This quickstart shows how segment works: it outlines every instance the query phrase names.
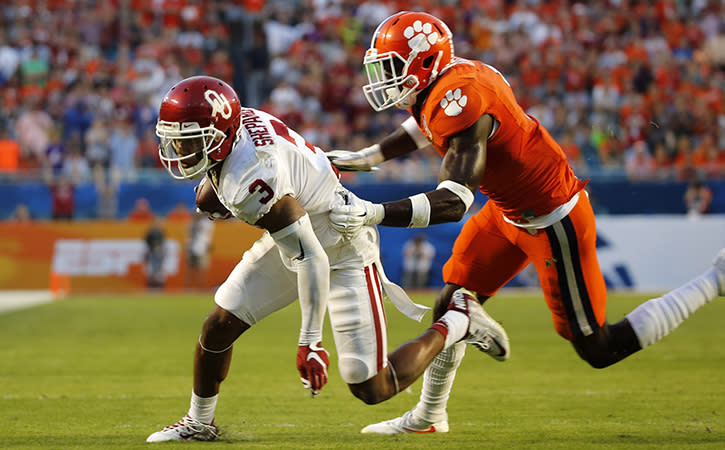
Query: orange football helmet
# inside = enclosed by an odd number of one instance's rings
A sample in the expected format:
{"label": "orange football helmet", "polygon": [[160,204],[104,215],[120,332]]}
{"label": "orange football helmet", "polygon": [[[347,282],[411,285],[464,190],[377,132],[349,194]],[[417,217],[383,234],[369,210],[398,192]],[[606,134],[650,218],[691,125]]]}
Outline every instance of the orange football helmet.
{"label": "orange football helmet", "polygon": [[366,52],[363,63],[370,83],[362,87],[366,98],[375,111],[380,111],[395,105],[406,110],[415,104],[417,93],[431,84],[445,67],[450,64],[454,55],[452,33],[443,21],[427,13],[403,11],[389,17],[380,24],[373,35],[370,48]]}

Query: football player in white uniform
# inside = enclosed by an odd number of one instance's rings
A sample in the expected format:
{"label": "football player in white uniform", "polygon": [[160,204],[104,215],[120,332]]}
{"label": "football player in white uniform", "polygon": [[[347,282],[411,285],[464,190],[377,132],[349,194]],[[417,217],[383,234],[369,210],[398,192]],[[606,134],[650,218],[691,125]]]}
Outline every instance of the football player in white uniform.
{"label": "football player in white uniform", "polygon": [[419,321],[428,308],[413,303],[401,288],[387,280],[380,263],[378,229],[367,225],[354,234],[342,235],[330,225],[329,214],[332,208],[357,199],[339,183],[339,176],[322,150],[314,146],[275,117],[261,111],[242,107],[234,90],[221,80],[203,76],[185,79],[171,88],[161,103],[156,132],[161,140],[159,150],[161,160],[174,179],[202,178],[213,186],[219,200],[235,217],[267,231],[246,253],[214,295],[216,306],[204,321],[195,352],[193,389],[189,413],[178,422],[148,436],[147,442],[178,440],[213,440],[217,437],[214,415],[220,385],[230,366],[233,342],[245,331],[265,317],[299,299],[302,321],[298,345],[297,365],[303,385],[315,396],[327,381],[328,354],[322,346],[322,325],[327,308],[337,349],[339,372],[353,394],[369,405],[388,399],[415,381],[439,352],[459,341],[485,338],[492,333],[504,345],[508,345],[504,330],[488,316],[470,295],[462,291],[453,296],[448,312],[423,333],[387,355],[386,322],[382,301],[384,292],[402,313]]}

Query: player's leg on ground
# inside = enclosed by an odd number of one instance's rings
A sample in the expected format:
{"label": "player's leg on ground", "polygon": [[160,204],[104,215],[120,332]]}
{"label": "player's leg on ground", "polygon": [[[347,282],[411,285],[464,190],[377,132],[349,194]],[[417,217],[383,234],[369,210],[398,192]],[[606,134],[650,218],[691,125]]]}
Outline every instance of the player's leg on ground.
{"label": "player's leg on ground", "polygon": [[200,337],[197,343],[194,361],[194,393],[200,397],[209,398],[218,394],[220,384],[227,377],[232,357],[232,345],[243,332],[251,327],[223,308],[217,306],[205,319]]}
{"label": "player's leg on ground", "polygon": [[147,438],[147,442],[157,442],[177,440],[199,440],[204,441],[217,439],[218,431],[214,423],[214,418],[220,383],[227,377],[232,357],[232,344],[250,326],[217,305],[204,321],[202,332],[196,345],[194,361],[194,384],[188,414],[177,423],[152,434]]}
{"label": "player's leg on ground", "polygon": [[[466,222],[454,245],[451,256],[443,268],[443,276],[447,284],[439,293],[434,310],[434,320],[438,320],[445,312],[455,291],[465,286],[472,291],[491,295],[503,286],[529,263],[528,256],[507,239],[498,228],[497,218],[502,214],[493,206],[493,202],[487,202],[477,214]],[[368,426],[363,429],[363,433],[379,433],[390,434],[406,432],[445,432],[449,430],[445,411],[456,372],[465,353],[465,343],[458,343],[440,353],[432,362],[424,374],[420,400],[414,409],[395,419]],[[505,359],[499,350],[488,354],[500,360]],[[483,267],[487,268],[484,274],[479,271]],[[479,296],[479,302],[488,298]],[[491,324],[491,329],[501,325]],[[506,358],[511,349],[506,348]]]}
{"label": "player's leg on ground", "polygon": [[274,312],[294,302],[297,296],[296,275],[285,268],[271,238],[266,235],[254,244],[215,293],[216,307],[205,320],[197,343],[194,361],[194,383],[188,414],[177,423],[149,436],[147,441],[152,442],[175,440],[214,440],[218,434],[214,422],[214,416],[220,384],[228,374],[232,353],[232,345],[245,330]]}
{"label": "player's leg on ground", "polygon": [[460,288],[454,294],[445,313],[427,330],[419,336],[401,345],[388,356],[386,365],[377,371],[375,375],[361,383],[349,383],[350,390],[357,397],[369,404],[373,404],[386,400],[406,388],[420,377],[438,353],[462,340],[470,335],[479,335],[483,332],[482,328],[486,316],[475,296]]}
{"label": "player's leg on ground", "polygon": [[[465,342],[457,342],[439,353],[428,366],[423,375],[423,386],[418,404],[411,410],[400,417],[369,425],[362,429],[362,433],[382,434],[415,433],[449,432],[446,409],[448,401],[457,370],[465,354]],[[434,309],[434,319],[436,323],[445,313],[453,295],[461,287],[456,285],[447,285],[438,295]]]}

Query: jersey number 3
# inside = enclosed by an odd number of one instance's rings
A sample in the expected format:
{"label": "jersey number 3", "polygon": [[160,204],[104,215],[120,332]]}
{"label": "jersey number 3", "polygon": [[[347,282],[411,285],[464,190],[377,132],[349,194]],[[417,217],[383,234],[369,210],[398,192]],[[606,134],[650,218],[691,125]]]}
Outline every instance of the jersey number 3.
{"label": "jersey number 3", "polygon": [[265,204],[269,202],[274,196],[274,192],[270,186],[265,182],[261,179],[257,179],[251,183],[248,189],[250,193],[259,192],[265,195],[259,199],[260,203]]}
{"label": "jersey number 3", "polygon": [[[261,179],[256,179],[248,188],[250,193],[259,192],[265,195],[259,199],[260,203],[265,204],[269,202],[274,196],[274,191],[268,184]],[[276,134],[296,146],[298,145],[295,139],[292,135],[288,127],[281,122],[276,120],[272,120],[271,124]],[[304,140],[304,145],[314,153],[315,151],[314,147],[308,141]]]}

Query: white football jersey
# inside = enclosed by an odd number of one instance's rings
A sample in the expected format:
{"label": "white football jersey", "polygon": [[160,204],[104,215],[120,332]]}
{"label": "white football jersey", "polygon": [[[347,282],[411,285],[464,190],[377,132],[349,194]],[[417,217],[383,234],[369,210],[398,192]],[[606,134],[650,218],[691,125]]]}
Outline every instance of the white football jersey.
{"label": "white football jersey", "polygon": [[[225,160],[220,176],[218,190],[219,199],[234,216],[250,224],[256,223],[282,196],[289,195],[296,199],[309,214],[314,231],[323,247],[327,250],[331,266],[338,266],[351,256],[332,251],[332,247],[351,243],[343,240],[343,236],[332,228],[329,221],[329,212],[334,205],[344,204],[346,197],[352,195],[340,183],[337,174],[322,150],[312,145],[296,132],[290,129],[274,116],[259,110],[244,108],[242,112],[242,137]],[[369,250],[363,241],[369,242],[362,232],[358,238],[352,240],[353,245],[358,252],[358,262],[361,255],[366,263],[377,258],[377,251]],[[372,233],[377,233],[374,227],[369,227]]]}
{"label": "white football jersey", "polygon": [[[419,321],[429,308],[413,303],[402,289],[387,279],[379,259],[379,235],[375,226],[365,226],[350,239],[345,238],[330,225],[329,214],[333,206],[346,204],[354,195],[341,185],[337,174],[322,150],[315,147],[272,115],[258,110],[246,108],[242,110],[241,138],[224,162],[219,178],[217,194],[221,202],[236,217],[250,224],[256,223],[283,195],[289,195],[296,199],[308,213],[315,234],[327,254],[332,272],[330,312],[333,323],[357,323],[361,321],[350,310],[351,293],[358,289],[359,298],[367,308],[371,302],[369,296],[382,288],[398,309],[409,317]],[[270,283],[268,273],[276,273],[274,268],[279,261],[288,269],[294,271],[292,262],[279,251],[277,256],[270,256],[269,251],[275,244],[270,234],[266,232],[245,255],[215,296],[215,301],[251,324],[291,302],[297,292],[292,293],[276,279]],[[364,338],[347,332],[337,338],[346,349],[345,342],[374,344],[378,341],[364,333]],[[375,355],[369,348],[350,350],[355,356],[355,367],[359,366],[358,362]],[[350,283],[363,279],[359,287],[351,287]],[[365,279],[364,273],[378,275]],[[280,270],[279,275],[284,281],[286,274]],[[371,318],[361,322],[372,324]],[[341,308],[343,312],[332,313]]]}

